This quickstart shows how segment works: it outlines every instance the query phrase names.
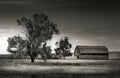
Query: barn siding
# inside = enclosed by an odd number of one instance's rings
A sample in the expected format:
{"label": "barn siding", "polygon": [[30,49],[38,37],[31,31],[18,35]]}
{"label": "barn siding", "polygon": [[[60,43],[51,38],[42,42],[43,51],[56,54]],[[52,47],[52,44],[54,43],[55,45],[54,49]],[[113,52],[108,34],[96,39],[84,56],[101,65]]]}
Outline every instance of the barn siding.
{"label": "barn siding", "polygon": [[81,54],[80,59],[108,59],[108,56],[98,55],[82,55]]}

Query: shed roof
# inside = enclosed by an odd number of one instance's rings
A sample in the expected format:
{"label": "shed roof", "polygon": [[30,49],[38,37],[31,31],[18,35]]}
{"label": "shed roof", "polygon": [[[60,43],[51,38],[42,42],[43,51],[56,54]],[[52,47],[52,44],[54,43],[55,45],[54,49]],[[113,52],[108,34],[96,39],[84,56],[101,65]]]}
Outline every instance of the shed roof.
{"label": "shed roof", "polygon": [[120,51],[109,51],[110,54],[120,54]]}

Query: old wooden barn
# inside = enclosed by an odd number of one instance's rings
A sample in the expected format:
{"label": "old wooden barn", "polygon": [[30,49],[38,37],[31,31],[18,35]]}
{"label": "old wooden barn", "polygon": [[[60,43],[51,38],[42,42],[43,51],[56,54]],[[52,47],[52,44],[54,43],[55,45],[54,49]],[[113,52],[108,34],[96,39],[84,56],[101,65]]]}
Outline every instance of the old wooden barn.
{"label": "old wooden barn", "polygon": [[108,57],[109,54],[108,49],[106,46],[77,46],[75,49],[74,54],[77,58],[78,59],[108,59],[109,55]]}

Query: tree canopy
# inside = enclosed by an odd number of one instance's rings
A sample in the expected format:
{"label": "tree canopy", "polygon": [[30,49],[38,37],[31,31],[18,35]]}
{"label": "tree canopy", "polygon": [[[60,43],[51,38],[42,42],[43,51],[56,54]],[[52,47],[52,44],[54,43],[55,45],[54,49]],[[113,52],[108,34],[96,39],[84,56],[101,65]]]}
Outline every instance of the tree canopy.
{"label": "tree canopy", "polygon": [[59,47],[55,49],[57,55],[59,55],[59,56],[64,58],[64,60],[66,56],[71,56],[73,54],[70,53],[70,49],[72,46],[71,42],[70,44],[69,42],[69,38],[67,37],[65,37],[59,41],[56,42],[56,46],[57,46]]}
{"label": "tree canopy", "polygon": [[27,43],[26,47],[27,45],[27,50],[29,55],[31,58],[31,62],[34,62],[35,58],[36,57],[38,53],[37,49],[39,49],[39,47],[40,47],[43,42],[44,44],[47,40],[51,40],[54,33],[55,34],[59,34],[59,31],[57,27],[57,24],[54,23],[50,21],[50,20],[47,15],[46,15],[42,13],[36,13],[30,18],[24,17],[17,19],[18,25],[22,26],[22,28],[23,26],[25,30],[25,34]]}

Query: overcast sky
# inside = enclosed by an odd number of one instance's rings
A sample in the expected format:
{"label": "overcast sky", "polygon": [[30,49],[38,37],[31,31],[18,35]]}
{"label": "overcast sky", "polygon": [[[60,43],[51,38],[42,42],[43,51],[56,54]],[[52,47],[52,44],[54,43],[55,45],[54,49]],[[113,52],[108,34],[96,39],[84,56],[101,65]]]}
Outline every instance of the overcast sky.
{"label": "overcast sky", "polygon": [[73,45],[73,51],[76,45],[104,45],[108,47],[110,51],[111,50],[120,50],[120,35],[119,37],[120,29],[120,7],[119,2],[116,1],[118,0],[111,0],[108,2],[104,0],[0,0],[0,41],[4,41],[3,42],[0,46],[0,51],[4,53],[2,50],[5,50],[3,46],[5,43],[7,46],[7,42],[6,39],[10,36],[21,34],[22,29],[21,27],[17,25],[16,19],[25,16],[30,17],[33,13],[44,13],[48,15],[53,22],[57,24],[59,29],[60,29],[61,35],[55,36],[54,37],[51,43],[52,47],[54,43],[54,42],[64,36],[68,36],[70,39],[70,41]]}

